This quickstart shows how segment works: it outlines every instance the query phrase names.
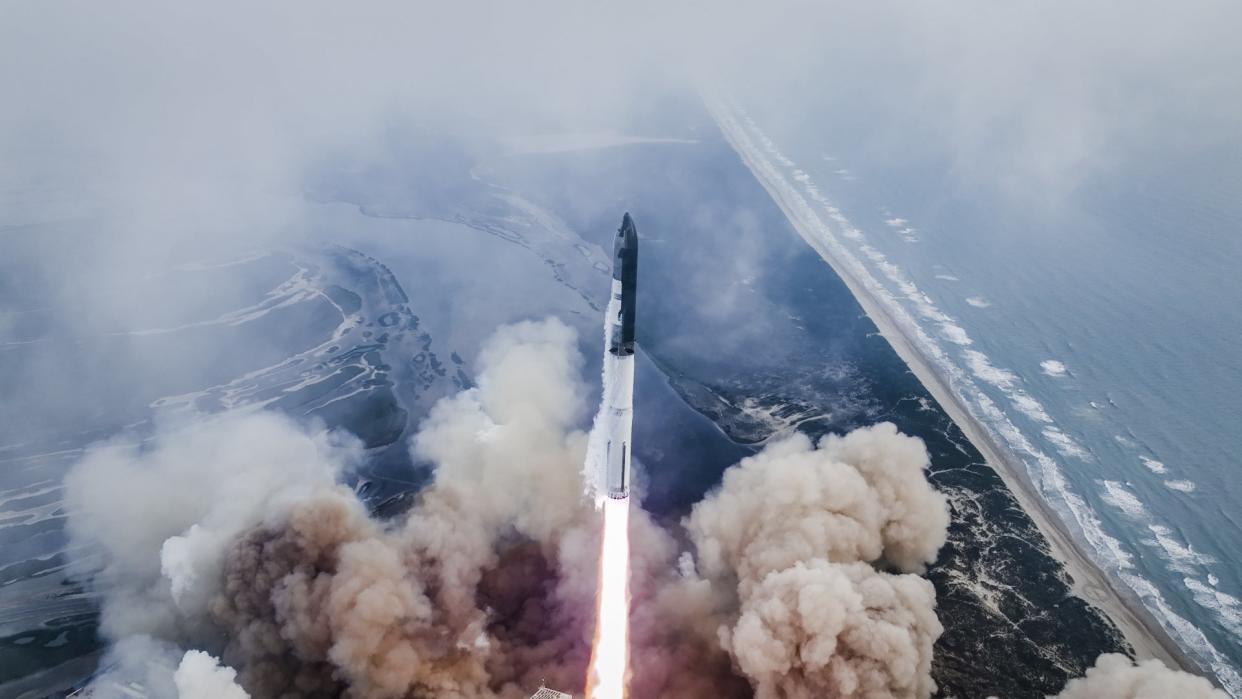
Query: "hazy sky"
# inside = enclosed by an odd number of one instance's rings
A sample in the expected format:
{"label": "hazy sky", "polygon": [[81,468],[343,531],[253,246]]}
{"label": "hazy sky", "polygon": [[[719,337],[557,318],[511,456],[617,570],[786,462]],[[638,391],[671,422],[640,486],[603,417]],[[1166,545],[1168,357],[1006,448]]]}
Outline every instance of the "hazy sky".
{"label": "hazy sky", "polygon": [[[13,312],[44,301],[73,311],[72,324],[84,333],[113,330],[134,312],[133,280],[180,260],[304,237],[303,187],[325,160],[343,153],[359,164],[378,158],[404,133],[440,134],[458,150],[488,152],[536,134],[612,130],[647,136],[679,135],[686,103],[667,100],[666,95],[714,88],[767,104],[765,120],[788,120],[796,131],[835,128],[834,139],[868,139],[875,157],[899,164],[912,146],[944,153],[959,188],[995,187],[1033,200],[1030,212],[1063,206],[1085,177],[1123,167],[1127,159],[1201,150],[1238,154],[1242,113],[1242,44],[1232,35],[1242,24],[1242,6],[1223,0],[1178,3],[1105,1],[1084,6],[1067,0],[1039,3],[774,2],[484,3],[376,2],[348,6],[320,1],[267,3],[49,2],[14,0],[0,8],[0,329],[13,324]],[[408,166],[428,178],[444,167],[434,150]],[[194,303],[188,288],[180,298],[143,297],[145,305]]]}
{"label": "hazy sky", "polygon": [[286,187],[294,190],[304,167],[329,148],[362,147],[374,133],[404,123],[447,128],[487,140],[506,131],[566,130],[650,115],[667,84],[716,82],[743,93],[779,94],[789,115],[835,110],[917,112],[926,138],[952,145],[958,171],[1045,183],[1073,179],[1083,169],[1141,147],[1155,132],[1191,147],[1218,139],[1236,144],[1242,115],[1242,8],[1226,0],[993,3],[334,3],[7,2],[0,25],[0,179],[10,221],[51,215],[41,200],[33,208],[8,200],[12,189],[51,184],[71,211],[88,206],[84,197],[110,213],[157,215],[161,210],[207,209],[251,221],[257,198]]}

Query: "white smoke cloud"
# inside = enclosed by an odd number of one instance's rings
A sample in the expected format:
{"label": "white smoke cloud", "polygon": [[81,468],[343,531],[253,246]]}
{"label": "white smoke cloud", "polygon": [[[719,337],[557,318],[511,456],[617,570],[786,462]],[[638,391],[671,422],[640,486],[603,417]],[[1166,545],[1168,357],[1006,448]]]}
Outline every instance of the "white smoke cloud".
{"label": "white smoke cloud", "polygon": [[173,676],[182,653],[175,645],[143,635],[135,635],[124,638],[109,647],[100,662],[101,671],[90,682],[91,697],[99,699],[132,699],[130,685],[137,684],[153,699],[177,699],[177,690]]}
{"label": "white smoke cloud", "polygon": [[[337,691],[342,680],[357,697],[391,697],[413,693],[449,697],[517,696],[541,680],[578,684],[584,675],[586,631],[594,589],[596,533],[584,523],[592,512],[579,476],[587,435],[575,427],[586,415],[576,332],[555,319],[503,327],[485,343],[478,360],[478,386],[437,403],[411,443],[414,456],[436,463],[435,479],[400,523],[373,522],[352,492],[323,489],[299,500],[234,543],[224,566],[225,583],[213,611],[231,639],[226,655],[240,660],[243,682],[257,696],[270,696],[289,684]],[[496,618],[510,613],[527,621],[510,625]]]}
{"label": "white smoke cloud", "polygon": [[1159,661],[1153,659],[1136,663],[1129,658],[1118,654],[1104,654],[1099,657],[1094,666],[1087,671],[1085,677],[1071,680],[1062,692],[1056,695],[1056,699],[1227,699],[1227,695],[1204,678],[1168,668]]}
{"label": "white smoke cloud", "polygon": [[929,582],[916,576],[880,574],[864,563],[840,565],[817,559],[769,574],[742,601],[741,616],[732,631],[725,634],[725,643],[745,675],[754,682],[757,699],[832,697],[929,697],[936,688],[931,678],[932,646],[943,630],[935,614],[935,592]]}
{"label": "white smoke cloud", "polygon": [[948,509],[944,496],[932,489],[923,472],[930,462],[922,441],[899,434],[893,425],[885,423],[840,436],[831,434],[816,446],[800,433],[772,444],[726,472],[720,489],[695,506],[687,522],[703,575],[719,587],[735,580],[741,609],[736,617],[726,615],[717,633],[759,698],[833,696],[928,697],[936,689],[931,677],[932,646],[943,630],[935,614],[935,593],[929,582],[914,575],[892,575],[878,571],[870,564],[881,561],[905,571],[920,571],[934,559],[947,537]]}
{"label": "white smoke cloud", "polygon": [[182,652],[173,644],[142,635],[126,637],[110,647],[101,662],[102,671],[95,676],[89,686],[93,699],[133,699],[136,690],[147,699],[249,699],[249,695],[235,682],[236,670],[220,664],[216,658],[205,652],[194,650]]}
{"label": "white smoke cloud", "polygon": [[[478,358],[478,387],[437,403],[411,443],[414,458],[436,463],[436,491],[457,493],[470,500],[474,514],[494,522],[511,521],[524,533],[538,540],[550,540],[553,528],[572,518],[581,503],[583,489],[580,473],[587,435],[577,427],[588,412],[584,397],[589,393],[580,378],[584,361],[576,348],[576,332],[557,319],[540,322],[525,322],[502,327],[485,343]],[[577,464],[571,474],[561,470],[566,463]]]}
{"label": "white smoke cloud", "polygon": [[149,443],[135,444],[132,434],[91,448],[66,477],[66,505],[69,511],[68,530],[74,547],[92,554],[73,563],[79,574],[93,574],[94,585],[102,594],[102,632],[115,639],[135,634],[155,634],[174,639],[179,613],[191,616],[202,613],[214,591],[223,553],[240,532],[260,522],[268,513],[314,489],[333,483],[339,471],[359,457],[360,447],[353,438],[307,431],[287,418],[273,414],[226,415],[185,426],[165,426]]}
{"label": "white smoke cloud", "polygon": [[179,699],[249,699],[249,695],[235,682],[236,670],[220,665],[218,660],[210,655],[201,651],[192,650],[186,652],[173,676]]}
{"label": "white smoke cloud", "polygon": [[757,582],[767,574],[816,557],[841,562],[885,560],[904,571],[917,572],[934,560],[947,535],[948,511],[944,497],[931,488],[922,472],[930,461],[921,440],[899,434],[893,425],[884,423],[843,436],[827,436],[816,448],[805,435],[797,434],[773,444],[726,472],[722,488],[695,507],[687,525],[698,547],[700,564],[708,576],[717,576],[732,569],[744,581]]}

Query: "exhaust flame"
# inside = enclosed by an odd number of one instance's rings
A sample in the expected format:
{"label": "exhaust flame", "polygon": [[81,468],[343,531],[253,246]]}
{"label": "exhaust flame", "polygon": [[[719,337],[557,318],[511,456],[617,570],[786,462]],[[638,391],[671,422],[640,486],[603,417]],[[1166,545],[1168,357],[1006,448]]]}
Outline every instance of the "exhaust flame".
{"label": "exhaust flame", "polygon": [[586,694],[587,699],[624,699],[626,686],[628,659],[629,549],[628,532],[629,500],[604,498],[603,511],[604,516],[597,604],[596,632],[589,671]]}

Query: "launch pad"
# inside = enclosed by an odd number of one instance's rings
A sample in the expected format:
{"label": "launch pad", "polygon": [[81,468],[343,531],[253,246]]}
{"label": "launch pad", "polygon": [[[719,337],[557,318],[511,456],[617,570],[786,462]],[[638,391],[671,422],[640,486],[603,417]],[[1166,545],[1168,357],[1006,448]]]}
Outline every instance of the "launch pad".
{"label": "launch pad", "polygon": [[540,687],[529,699],[573,699],[572,695],[564,693],[545,687]]}

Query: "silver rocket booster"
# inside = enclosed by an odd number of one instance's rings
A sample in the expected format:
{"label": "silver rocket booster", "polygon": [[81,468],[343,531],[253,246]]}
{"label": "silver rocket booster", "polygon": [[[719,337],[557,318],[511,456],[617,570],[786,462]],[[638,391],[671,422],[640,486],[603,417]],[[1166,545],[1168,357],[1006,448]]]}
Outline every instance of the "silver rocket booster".
{"label": "silver rocket booster", "polygon": [[608,497],[615,499],[629,498],[631,482],[632,435],[635,326],[637,279],[637,233],[632,218],[626,212],[614,242],[614,260],[610,299],[606,312],[606,331],[605,376],[610,378],[604,387],[608,438],[606,468],[603,481]]}

